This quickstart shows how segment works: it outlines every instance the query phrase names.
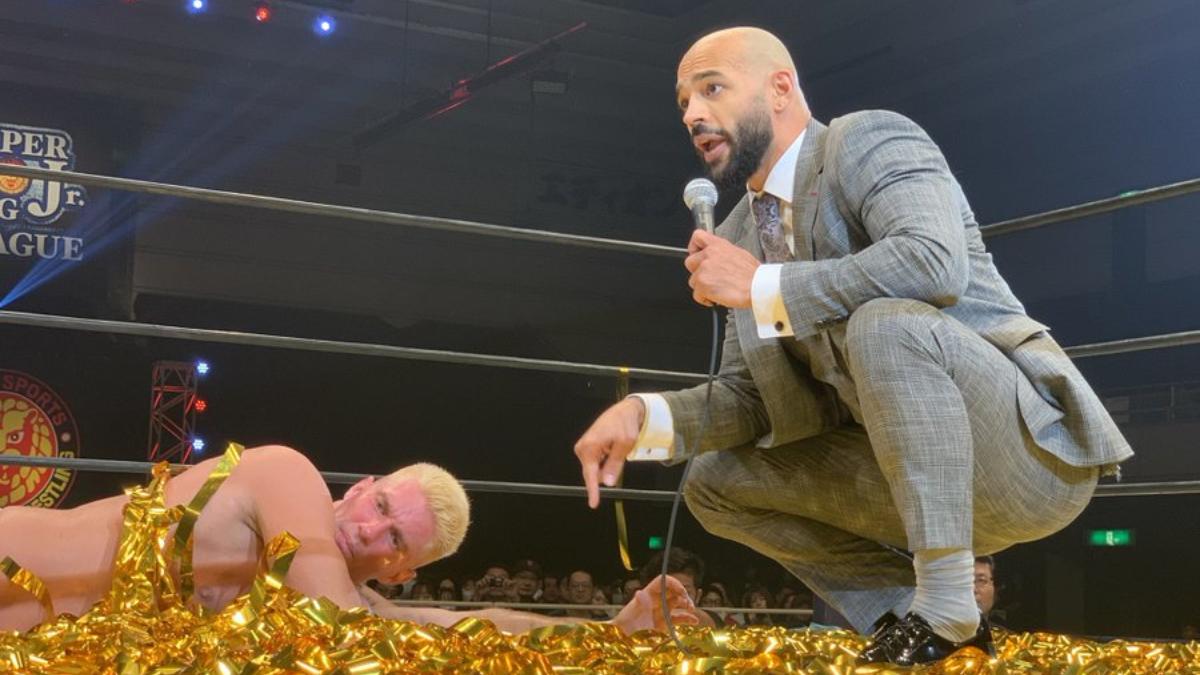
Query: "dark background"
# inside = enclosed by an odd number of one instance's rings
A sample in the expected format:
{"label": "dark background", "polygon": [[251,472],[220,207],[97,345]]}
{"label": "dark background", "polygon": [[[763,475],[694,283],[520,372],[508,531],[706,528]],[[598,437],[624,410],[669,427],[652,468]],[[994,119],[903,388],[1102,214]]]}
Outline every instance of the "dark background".
{"label": "dark background", "polygon": [[[919,121],[941,145],[984,224],[1198,176],[1200,154],[1200,5],[1182,1],[1029,0],[844,2],[732,1],[344,0],[336,34],[320,40],[309,31],[310,3],[277,3],[271,24],[255,25],[250,2],[213,0],[209,13],[189,17],[177,0],[12,3],[0,21],[0,122],[67,130],[85,171],[573,233],[682,245],[691,229],[677,193],[698,170],[673,106],[675,61],[695,37],[717,27],[747,23],[772,28],[792,48],[813,112],[823,120],[861,108],[897,109]],[[87,237],[87,259],[3,308],[689,371],[707,366],[708,315],[693,305],[678,261],[214,206],[89,188],[89,206],[60,224]],[[463,478],[578,484],[571,443],[615,393],[610,379],[67,332],[0,326],[0,367],[27,372],[53,386],[75,410],[86,457],[145,459],[150,367],[156,360],[206,358],[214,364],[200,391],[212,406],[198,421],[211,450],[228,441],[293,444],[325,470],[383,472],[415,460],[436,460]],[[1199,615],[1200,497],[1097,498],[1075,525],[1048,539],[1000,554],[1001,603],[1015,628],[1171,637]],[[1198,329],[1197,197],[1182,198],[988,240],[998,265],[1028,309],[1067,345]],[[1127,481],[1200,479],[1196,434],[1200,414],[1200,348],[1179,348],[1079,361],[1140,453],[1126,465]],[[603,580],[618,575],[613,514],[569,499],[478,494],[472,532],[460,555],[437,565],[434,574],[479,574],[487,563],[532,556],[553,569],[590,568]],[[357,151],[348,140],[357,129],[585,19],[589,27],[563,41],[563,51],[535,68],[569,82],[565,95],[532,93],[532,73],[518,72],[436,119],[414,122],[375,145]],[[737,582],[750,564],[771,580],[780,574],[774,563],[703,533],[685,513],[678,541],[706,555],[714,577]],[[666,533],[666,507],[628,503],[635,562],[646,559],[646,537]],[[78,476],[67,505],[109,493],[138,477]],[[1136,545],[1126,550],[1085,547],[1087,529],[1135,528]],[[633,487],[673,489],[678,470],[637,465],[626,478]],[[0,258],[4,293],[29,271],[28,261]]]}

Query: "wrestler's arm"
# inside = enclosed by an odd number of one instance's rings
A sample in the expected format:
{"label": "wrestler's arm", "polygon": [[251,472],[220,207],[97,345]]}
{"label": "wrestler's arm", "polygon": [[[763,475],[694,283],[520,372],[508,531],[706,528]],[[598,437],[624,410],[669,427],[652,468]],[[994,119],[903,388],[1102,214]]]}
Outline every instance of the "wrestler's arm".
{"label": "wrestler's arm", "polygon": [[535,628],[554,625],[586,622],[587,619],[567,617],[553,617],[518,611],[498,608],[487,608],[464,611],[454,611],[431,607],[402,606],[394,604],[375,591],[365,586],[359,589],[372,612],[383,618],[407,621],[422,624],[432,624],[448,627],[466,618],[479,618],[489,620],[502,630],[511,633],[521,633]]}
{"label": "wrestler's arm", "polygon": [[[360,590],[374,613],[385,618],[409,621],[424,624],[429,623],[449,627],[467,617],[486,619],[492,622],[501,630],[512,633],[521,633],[535,628],[568,624],[588,623],[588,619],[568,617],[553,617],[507,609],[491,608],[459,612],[435,608],[404,606],[398,606],[369,588],[363,586]],[[646,629],[665,629],[661,608],[661,579],[655,579],[643,589],[609,622],[627,634]],[[668,601],[673,620],[676,624],[693,625],[702,621],[682,585],[668,576]]]}
{"label": "wrestler's arm", "polygon": [[265,544],[281,532],[287,531],[300,541],[300,547],[294,558],[286,578],[288,586],[310,597],[325,597],[343,608],[367,605],[349,574],[345,560],[334,540],[334,519],[331,495],[320,473],[304,455],[292,449],[280,446],[270,446],[247,453],[234,476],[244,480],[243,484],[252,490],[253,521]]}

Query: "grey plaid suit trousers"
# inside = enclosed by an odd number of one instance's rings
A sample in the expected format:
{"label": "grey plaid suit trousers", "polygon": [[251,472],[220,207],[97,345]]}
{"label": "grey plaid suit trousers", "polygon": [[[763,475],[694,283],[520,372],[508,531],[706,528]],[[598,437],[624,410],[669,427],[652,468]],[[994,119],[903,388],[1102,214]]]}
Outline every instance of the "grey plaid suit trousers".
{"label": "grey plaid suit trousers", "polygon": [[[745,544],[781,563],[863,632],[886,611],[905,610],[913,592],[913,569],[903,551],[965,546],[980,555],[1046,536],[1069,524],[1089,502],[1099,474],[1133,453],[1086,381],[1042,325],[1028,317],[995,268],[966,199],[937,147],[916,124],[892,112],[866,111],[835,120],[829,127],[811,121],[797,159],[792,215],[795,260],[781,267],[781,288],[794,336],[760,339],[751,310],[730,310],[720,371],[707,405],[704,386],[663,393],[673,415],[677,459],[695,457],[685,495],[691,511],[708,531]],[[716,232],[764,260],[748,199],[742,199]],[[698,433],[709,404],[713,414],[703,438]]]}

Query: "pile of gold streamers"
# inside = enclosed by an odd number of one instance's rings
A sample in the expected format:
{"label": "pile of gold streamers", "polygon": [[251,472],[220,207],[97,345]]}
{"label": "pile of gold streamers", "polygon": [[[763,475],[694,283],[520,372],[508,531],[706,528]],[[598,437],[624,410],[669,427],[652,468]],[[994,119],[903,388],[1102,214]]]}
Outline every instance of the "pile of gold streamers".
{"label": "pile of gold streamers", "polygon": [[[999,658],[989,659],[980,651],[964,650],[933,666],[905,669],[892,666],[856,666],[853,662],[865,639],[845,631],[799,631],[773,627],[719,630],[681,627],[682,650],[663,634],[644,631],[628,637],[609,624],[545,627],[519,635],[504,634],[488,621],[467,618],[448,628],[379,619],[361,609],[341,610],[327,600],[305,597],[282,584],[299,542],[285,534],[272,540],[265,551],[263,570],[250,591],[219,613],[207,613],[188,604],[169,575],[169,529],[186,511],[164,507],[165,467],[146,488],[131,490],[112,591],[81,618],[63,614],[26,633],[0,633],[0,673],[152,675],[267,675],[281,673],[364,675],[387,673],[611,673],[615,674],[756,673],[884,674],[905,672],[938,674],[1017,673],[1089,674],[1094,673],[1200,673],[1200,643],[1092,642],[1044,633],[997,633]],[[22,571],[9,566],[5,571],[10,577]]]}

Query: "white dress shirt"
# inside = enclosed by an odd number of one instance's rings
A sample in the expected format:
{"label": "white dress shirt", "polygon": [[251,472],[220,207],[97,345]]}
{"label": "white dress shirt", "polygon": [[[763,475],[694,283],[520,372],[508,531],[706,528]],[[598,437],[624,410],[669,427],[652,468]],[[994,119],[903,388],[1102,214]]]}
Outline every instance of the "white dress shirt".
{"label": "white dress shirt", "polygon": [[[752,278],[751,302],[759,337],[764,339],[793,335],[781,292],[781,276],[782,264],[761,264]],[[631,394],[643,401],[646,411],[640,433],[630,458],[661,460],[670,458],[673,454],[674,426],[670,407],[661,395],[650,393]],[[766,192],[780,199],[780,217],[785,240],[789,250],[794,254],[792,208],[796,163],[805,134],[803,130],[773,166],[760,192],[748,191],[751,200]]]}

